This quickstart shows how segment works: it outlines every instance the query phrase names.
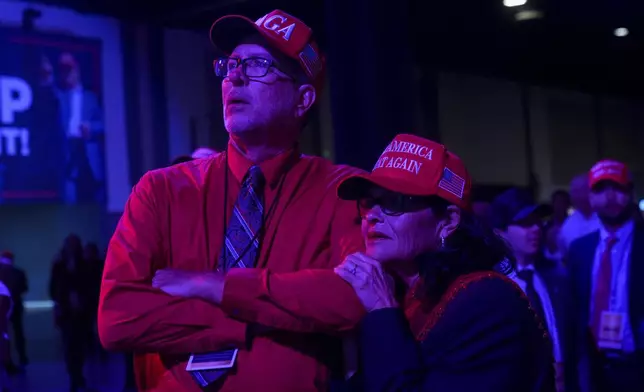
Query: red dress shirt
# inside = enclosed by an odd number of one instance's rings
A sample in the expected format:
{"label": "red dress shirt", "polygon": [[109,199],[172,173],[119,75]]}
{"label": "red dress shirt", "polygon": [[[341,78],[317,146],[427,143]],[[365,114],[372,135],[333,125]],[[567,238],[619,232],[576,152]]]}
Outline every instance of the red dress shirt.
{"label": "red dress shirt", "polygon": [[[156,270],[168,267],[196,271],[211,271],[216,269],[225,229],[224,204],[229,219],[243,178],[252,164],[230,143],[227,153],[148,172],[134,188],[109,246],[102,284],[99,311],[99,332],[102,343],[107,349],[136,351],[135,370],[140,391],[200,391],[185,369],[186,353],[215,351],[232,345],[240,349],[235,369],[229,373],[221,391],[305,392],[326,390],[330,361],[340,361],[333,354],[327,337],[309,332],[336,333],[353,328],[364,314],[364,310],[351,287],[331,271],[346,255],[363,249],[355,203],[338,200],[335,189],[340,181],[359,170],[345,166],[337,166],[322,158],[301,155],[296,149],[259,164],[266,178],[265,212],[275,203],[274,211],[268,218],[256,269],[233,269],[227,274],[222,307],[202,300],[173,297],[151,287],[151,280]],[[274,331],[252,336],[256,323],[285,331]],[[229,191],[224,203],[224,191]]]}

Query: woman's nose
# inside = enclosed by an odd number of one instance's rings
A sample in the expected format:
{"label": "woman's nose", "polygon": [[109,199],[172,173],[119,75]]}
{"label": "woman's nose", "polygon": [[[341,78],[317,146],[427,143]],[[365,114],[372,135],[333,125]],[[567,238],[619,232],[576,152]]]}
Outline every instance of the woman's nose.
{"label": "woman's nose", "polygon": [[375,206],[368,210],[366,215],[365,217],[368,222],[371,223],[381,222],[382,220],[382,210],[379,205],[375,205]]}

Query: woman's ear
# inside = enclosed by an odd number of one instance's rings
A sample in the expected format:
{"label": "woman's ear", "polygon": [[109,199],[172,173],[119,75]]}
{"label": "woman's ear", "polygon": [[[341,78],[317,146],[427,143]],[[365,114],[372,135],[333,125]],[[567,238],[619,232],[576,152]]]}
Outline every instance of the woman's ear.
{"label": "woman's ear", "polygon": [[458,227],[461,221],[461,209],[454,205],[450,205],[447,209],[445,218],[443,220],[441,227],[439,231],[439,238],[448,238]]}

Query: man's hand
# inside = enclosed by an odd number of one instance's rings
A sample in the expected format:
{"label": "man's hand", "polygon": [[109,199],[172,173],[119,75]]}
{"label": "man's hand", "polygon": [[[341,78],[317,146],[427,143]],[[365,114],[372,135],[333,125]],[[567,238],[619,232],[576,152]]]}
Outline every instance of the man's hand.
{"label": "man's hand", "polygon": [[195,272],[172,269],[164,269],[157,271],[152,281],[152,286],[161,290],[171,295],[192,298],[201,298],[220,305],[223,296],[224,282],[224,275],[212,272]]}

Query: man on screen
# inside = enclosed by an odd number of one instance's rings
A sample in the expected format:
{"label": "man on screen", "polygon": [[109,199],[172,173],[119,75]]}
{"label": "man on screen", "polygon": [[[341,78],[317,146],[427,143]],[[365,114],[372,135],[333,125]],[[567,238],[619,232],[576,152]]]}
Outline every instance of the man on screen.
{"label": "man on screen", "polygon": [[102,111],[96,94],[84,88],[81,82],[80,67],[75,57],[70,53],[62,53],[59,58],[58,66],[60,114],[62,127],[66,137],[66,142],[64,148],[66,155],[66,167],[63,191],[65,203],[72,204],[82,201],[96,201],[100,194],[103,181],[102,143],[103,133]]}

